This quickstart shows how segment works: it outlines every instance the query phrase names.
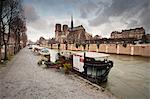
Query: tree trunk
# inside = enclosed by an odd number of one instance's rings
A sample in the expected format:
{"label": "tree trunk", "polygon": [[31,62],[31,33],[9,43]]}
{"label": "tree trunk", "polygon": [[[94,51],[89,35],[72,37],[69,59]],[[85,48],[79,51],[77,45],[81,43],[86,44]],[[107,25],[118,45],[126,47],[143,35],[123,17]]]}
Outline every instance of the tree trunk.
{"label": "tree trunk", "polygon": [[3,1],[0,1],[0,64],[1,62],[1,52],[2,44],[1,46],[2,40],[2,36],[1,38],[2,34],[1,29],[2,15],[2,11],[3,5]]}
{"label": "tree trunk", "polygon": [[14,56],[16,53],[16,46],[14,46]]}
{"label": "tree trunk", "polygon": [[20,33],[18,33],[18,52],[19,52],[21,48],[20,41]]}
{"label": "tree trunk", "polygon": [[0,46],[0,64],[1,62],[1,44]]}
{"label": "tree trunk", "polygon": [[16,33],[15,38],[15,42],[14,53],[17,54],[18,52],[18,37]]}
{"label": "tree trunk", "polygon": [[5,46],[4,50],[5,48],[4,59],[4,60],[8,60],[7,51],[7,44],[5,42],[4,46]]}
{"label": "tree trunk", "polygon": [[14,54],[17,54],[18,49],[17,48],[17,39],[15,42],[14,50]]}

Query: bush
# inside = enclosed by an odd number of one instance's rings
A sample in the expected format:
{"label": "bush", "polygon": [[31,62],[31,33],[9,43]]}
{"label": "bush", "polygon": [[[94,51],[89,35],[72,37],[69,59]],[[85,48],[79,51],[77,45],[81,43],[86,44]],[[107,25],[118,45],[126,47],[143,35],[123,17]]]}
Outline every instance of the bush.
{"label": "bush", "polygon": [[72,68],[70,63],[67,63],[63,64],[63,69],[64,67],[65,74],[69,74],[69,72],[71,69]]}

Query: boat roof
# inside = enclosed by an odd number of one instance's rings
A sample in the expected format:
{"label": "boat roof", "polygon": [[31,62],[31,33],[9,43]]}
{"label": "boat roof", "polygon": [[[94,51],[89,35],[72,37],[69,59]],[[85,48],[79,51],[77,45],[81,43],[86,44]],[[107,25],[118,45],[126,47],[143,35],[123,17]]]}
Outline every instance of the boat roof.
{"label": "boat roof", "polygon": [[[108,54],[101,53],[95,52],[85,52],[86,53],[86,57],[93,58],[105,58],[111,56]],[[66,56],[67,55],[71,55],[72,54],[73,55],[84,56],[84,52],[79,51],[77,52],[78,51],[73,51],[63,50],[60,52],[61,54]]]}
{"label": "boat roof", "polygon": [[38,52],[42,55],[50,55],[50,52],[48,48],[43,48]]}
{"label": "boat roof", "polygon": [[[85,56],[91,58],[100,58],[109,57],[111,55],[102,53],[92,52],[85,52]],[[74,53],[75,55],[84,56],[84,52],[76,52]]]}
{"label": "boat roof", "polygon": [[41,49],[44,48],[37,45],[32,45],[33,48]]}

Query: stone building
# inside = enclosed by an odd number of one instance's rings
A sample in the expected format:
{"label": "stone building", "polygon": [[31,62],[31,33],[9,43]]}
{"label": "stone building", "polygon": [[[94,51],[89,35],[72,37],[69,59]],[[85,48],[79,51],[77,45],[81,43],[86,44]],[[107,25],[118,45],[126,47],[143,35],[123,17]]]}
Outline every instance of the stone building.
{"label": "stone building", "polygon": [[130,38],[137,39],[142,39],[142,36],[145,35],[145,29],[142,27],[133,29],[126,30],[122,30],[122,32],[114,31],[111,33],[111,38],[113,39],[117,39],[124,38],[122,39],[128,38],[126,39]]}
{"label": "stone building", "polygon": [[146,34],[144,35],[143,36],[142,40],[143,42],[144,43],[150,43],[150,34]]}
{"label": "stone building", "polygon": [[82,25],[79,26],[75,27],[74,27],[71,29],[69,29],[69,34],[67,36],[67,41],[72,42],[72,43],[75,42],[80,42],[85,40],[89,40],[93,37],[88,33],[87,33]]}
{"label": "stone building", "polygon": [[95,35],[93,38],[94,40],[101,39],[102,39],[102,36],[99,35]]}
{"label": "stone building", "polygon": [[40,37],[38,41],[37,42],[39,45],[44,46],[48,45],[48,39],[47,41],[44,37]]}
{"label": "stone building", "polygon": [[67,35],[69,34],[68,28],[68,25],[63,25],[63,30],[61,30],[61,24],[56,24],[55,27],[55,40],[62,43],[67,39]]}
{"label": "stone building", "polygon": [[92,37],[92,35],[88,34],[90,33],[87,33],[85,29],[82,25],[74,27],[73,24],[73,19],[71,19],[71,27],[68,27],[68,25],[63,25],[61,30],[61,24],[56,24],[55,27],[55,40],[61,43],[67,42],[70,43],[79,42],[83,40],[90,40]]}

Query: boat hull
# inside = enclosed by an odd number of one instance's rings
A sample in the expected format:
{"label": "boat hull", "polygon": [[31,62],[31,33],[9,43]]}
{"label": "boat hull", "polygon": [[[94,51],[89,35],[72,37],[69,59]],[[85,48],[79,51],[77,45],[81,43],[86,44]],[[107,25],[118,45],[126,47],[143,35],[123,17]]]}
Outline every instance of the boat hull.
{"label": "boat hull", "polygon": [[111,66],[110,68],[106,68],[106,69],[105,73],[99,76],[93,76],[86,74],[88,73],[82,72],[80,72],[76,69],[74,67],[72,71],[78,75],[88,80],[93,83],[100,84],[104,82],[107,82],[108,78],[108,75],[111,69]]}

